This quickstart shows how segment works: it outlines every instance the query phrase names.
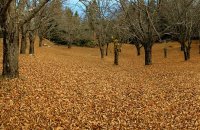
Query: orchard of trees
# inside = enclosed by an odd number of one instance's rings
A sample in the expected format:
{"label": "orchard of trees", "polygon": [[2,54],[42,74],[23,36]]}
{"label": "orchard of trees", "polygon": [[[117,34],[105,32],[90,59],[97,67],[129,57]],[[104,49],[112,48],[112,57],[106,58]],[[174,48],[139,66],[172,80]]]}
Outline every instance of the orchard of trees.
{"label": "orchard of trees", "polygon": [[[34,46],[35,37],[39,36],[39,46],[42,47],[42,42],[43,38],[49,39],[59,44],[66,44],[71,49],[72,44],[82,46],[98,46],[100,51],[101,58],[108,54],[108,46],[113,40],[117,39],[121,47],[122,43],[126,43],[128,42],[135,45],[140,56],[140,49],[144,47],[145,57],[145,65],[149,65],[152,64],[152,51],[153,45],[157,42],[161,42],[171,40],[179,42],[181,50],[186,61],[190,59],[190,53],[192,40],[200,38],[200,0],[79,0],[78,4],[84,13],[81,15],[77,12],[73,11],[68,5],[70,1],[66,0],[0,0],[0,27],[3,40],[3,67],[2,76],[9,78],[14,78],[19,76],[19,54],[26,54],[27,44],[27,37],[30,43],[29,50],[29,54],[34,54]],[[200,52],[200,44],[199,46],[199,54]]]}

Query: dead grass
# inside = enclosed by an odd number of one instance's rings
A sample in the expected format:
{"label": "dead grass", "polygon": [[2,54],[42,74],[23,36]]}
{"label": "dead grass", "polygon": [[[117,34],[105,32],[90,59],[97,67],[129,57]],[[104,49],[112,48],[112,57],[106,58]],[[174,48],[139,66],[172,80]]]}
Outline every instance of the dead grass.
{"label": "dead grass", "polygon": [[[109,56],[102,60],[100,59],[99,50],[96,48],[84,48],[74,47],[71,49],[61,46],[54,46],[52,43],[50,47],[37,48],[36,55],[32,56],[28,55],[20,55],[20,78],[11,80],[0,79],[0,129],[12,130],[15,129],[32,129],[36,130],[47,129],[54,129],[58,130],[65,129],[77,129],[81,130],[88,129],[132,129],[181,129],[200,129],[200,55],[198,54],[197,45],[194,45],[192,49],[191,60],[187,62],[183,62],[183,54],[180,52],[178,43],[170,43],[168,59],[163,59],[163,45],[155,45],[153,48],[153,65],[149,66],[144,66],[144,58],[143,51],[140,57],[136,57],[136,52],[133,46],[127,45],[123,46],[120,56],[120,66],[113,66],[113,49],[110,47]],[[2,60],[2,53],[0,53],[0,60]],[[0,64],[0,71],[3,65]]]}

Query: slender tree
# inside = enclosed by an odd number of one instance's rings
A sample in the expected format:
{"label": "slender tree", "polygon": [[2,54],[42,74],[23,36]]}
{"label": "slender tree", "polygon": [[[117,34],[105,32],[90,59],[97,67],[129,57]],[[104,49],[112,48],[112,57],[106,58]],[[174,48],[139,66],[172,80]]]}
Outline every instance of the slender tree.
{"label": "slender tree", "polygon": [[121,0],[120,1],[119,3],[121,7],[126,18],[127,24],[132,35],[133,39],[137,39],[138,42],[136,43],[141,43],[144,48],[145,54],[145,65],[149,65],[152,64],[152,47],[156,40],[160,40],[161,38],[161,32],[158,31],[158,25],[157,27],[158,17],[158,11],[160,7],[160,5],[155,3],[157,2],[153,0],[137,0],[133,1]]}
{"label": "slender tree", "polygon": [[[111,35],[109,35],[109,28],[111,24],[112,16],[113,15],[111,11],[112,3],[110,0],[94,0],[90,1],[86,0],[79,0],[85,5],[86,9],[86,13],[88,18],[89,25],[92,31],[93,31],[94,39],[98,44],[100,50],[101,58],[104,58],[105,54],[105,51],[106,43],[109,43],[107,42],[111,41]],[[107,44],[107,48],[108,48],[108,44]],[[108,54],[107,51],[106,53]]]}
{"label": "slender tree", "polygon": [[199,7],[200,1],[192,0],[169,0],[167,1],[163,1],[163,6],[165,7],[163,13],[166,17],[168,21],[169,26],[171,26],[170,31],[171,35],[172,33],[173,38],[179,42],[181,46],[181,50],[183,51],[184,56],[184,60],[186,61],[190,59],[190,53],[192,41],[193,36],[194,38],[195,32],[195,27],[196,29],[198,24],[199,18],[199,12],[200,14]]}

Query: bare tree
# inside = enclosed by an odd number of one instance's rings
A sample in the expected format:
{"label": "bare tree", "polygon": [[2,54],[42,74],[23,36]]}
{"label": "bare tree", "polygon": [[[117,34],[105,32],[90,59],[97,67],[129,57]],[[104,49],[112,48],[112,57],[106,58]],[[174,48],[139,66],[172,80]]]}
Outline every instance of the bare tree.
{"label": "bare tree", "polygon": [[165,11],[163,11],[163,12],[168,20],[171,27],[171,29],[170,30],[173,37],[173,38],[179,42],[181,46],[181,50],[183,51],[184,55],[184,59],[186,60],[190,59],[190,53],[192,41],[192,37],[194,36],[196,32],[195,27],[196,29],[199,21],[199,1],[193,0],[166,0],[168,1],[163,1],[163,4]]}
{"label": "bare tree", "polygon": [[[90,1],[86,0],[79,0],[85,5],[86,9],[86,14],[87,14],[90,27],[93,30],[94,34],[94,40],[97,40],[98,45],[100,50],[101,58],[104,58],[105,52],[105,46],[109,41],[111,41],[111,35],[109,35],[109,32],[112,16],[113,15],[111,11],[112,3],[112,1],[110,0],[94,0]],[[107,44],[107,48],[108,48],[108,44]]]}
{"label": "bare tree", "polygon": [[72,43],[76,41],[76,39],[78,39],[79,32],[80,20],[79,16],[77,12],[73,13],[73,12],[70,8],[66,8],[64,11],[63,16],[63,20],[59,22],[63,22],[62,23],[61,25],[66,34],[65,36],[64,34],[64,40],[67,41],[68,47],[69,48],[71,48],[72,44]]}
{"label": "bare tree", "polygon": [[24,15],[23,16],[19,15],[21,13],[18,7],[19,7],[22,2],[21,1],[7,0],[1,0],[0,3],[0,16],[1,16],[0,20],[0,24],[2,29],[3,35],[3,71],[2,75],[5,77],[11,78],[18,77],[19,75],[18,57],[19,55],[19,28],[32,19],[37,13],[49,0],[41,0],[39,5],[35,8],[29,11]]}
{"label": "bare tree", "polygon": [[133,38],[138,40],[139,44],[140,42],[144,48],[145,52],[145,65],[149,65],[152,64],[152,47],[156,40],[161,40],[161,34],[158,30],[157,21],[158,23],[158,12],[160,5],[161,4],[157,4],[156,1],[152,0],[133,0],[129,1],[125,0],[120,0],[119,3],[122,9],[127,21],[127,25],[129,25],[129,29],[131,33]]}
{"label": "bare tree", "polygon": [[[52,2],[42,8],[38,14],[36,20],[36,25],[38,25],[37,29],[37,33],[39,38],[39,47],[42,47],[43,44],[42,43],[44,37],[48,37],[48,36],[52,37],[50,35],[56,27],[61,26],[64,24],[65,24],[62,16],[63,14],[62,8],[62,4],[63,4],[61,0],[53,0]],[[60,22],[63,21],[62,23]],[[60,35],[62,35],[61,33]]]}
{"label": "bare tree", "polygon": [[137,56],[140,56],[141,54],[141,48],[143,47],[142,44],[139,39],[136,38],[138,37],[130,37],[130,38],[129,42],[134,45],[135,45],[137,52]]}

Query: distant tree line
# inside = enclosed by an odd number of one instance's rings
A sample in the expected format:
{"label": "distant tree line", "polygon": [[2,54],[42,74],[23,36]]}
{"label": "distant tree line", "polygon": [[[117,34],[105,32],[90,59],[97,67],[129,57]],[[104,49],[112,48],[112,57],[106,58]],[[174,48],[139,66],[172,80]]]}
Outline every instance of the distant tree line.
{"label": "distant tree line", "polygon": [[[84,16],[79,16],[78,12],[74,12],[68,7],[64,7],[66,0],[0,0],[0,33],[3,38],[3,65],[2,76],[10,78],[14,78],[19,76],[19,66],[18,64],[19,54],[26,54],[28,49],[31,55],[35,53],[35,39],[37,35],[39,38],[39,47],[42,47],[44,38],[50,39],[56,43],[67,45],[70,49],[72,45],[94,47],[98,46],[101,58],[103,58],[108,55],[108,51],[109,43],[114,41],[115,55],[118,58],[119,53],[122,43],[132,43],[137,49],[137,55],[140,55],[141,48],[144,48],[145,58],[145,65],[152,65],[152,51],[153,45],[157,42],[169,41],[170,40],[178,41],[185,60],[186,61],[190,59],[191,45],[193,39],[199,39],[199,54],[200,52],[200,0],[79,0],[79,4],[83,7],[85,14]],[[117,60],[114,62],[118,64]]]}
{"label": "distant tree line", "polygon": [[96,37],[99,44],[102,59],[106,48],[105,45],[110,42],[110,37],[112,36],[118,39],[119,41],[124,42],[128,41],[136,46],[137,50],[137,54],[140,55],[140,49],[144,47],[145,57],[145,65],[149,65],[152,64],[152,47],[156,42],[160,42],[172,40],[179,42],[184,56],[184,60],[189,60],[192,41],[194,39],[200,39],[200,27],[199,23],[200,19],[200,0],[118,0],[114,1],[106,0],[79,0],[86,7],[85,9],[91,30],[92,30],[96,33]]}

